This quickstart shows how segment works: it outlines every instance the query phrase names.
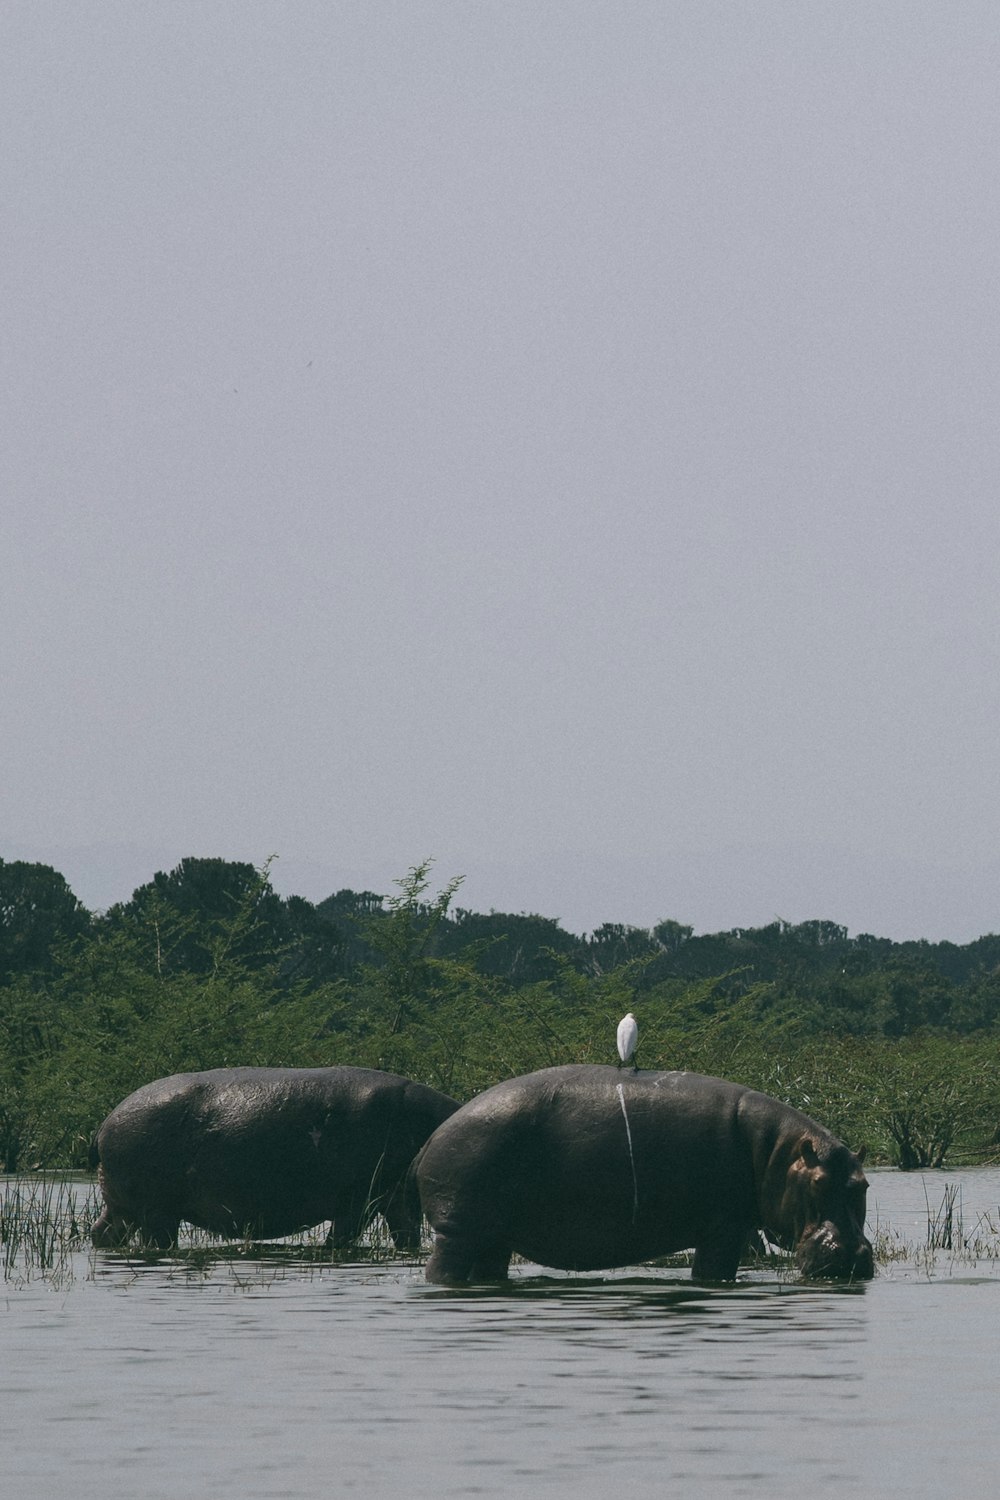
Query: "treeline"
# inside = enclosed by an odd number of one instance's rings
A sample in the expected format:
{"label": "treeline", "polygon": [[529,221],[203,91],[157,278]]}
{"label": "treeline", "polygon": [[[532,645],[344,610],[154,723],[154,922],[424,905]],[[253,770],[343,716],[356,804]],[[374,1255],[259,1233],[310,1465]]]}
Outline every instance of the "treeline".
{"label": "treeline", "polygon": [[[554,980],[565,965],[581,976],[599,978],[625,965],[633,965],[636,993],[648,995],[714,978],[730,999],[765,984],[795,1006],[804,1027],[851,1036],[902,1037],[927,1028],[961,1036],[994,1031],[1000,1023],[1000,935],[983,936],[966,945],[920,940],[898,942],[866,934],[849,936],[846,928],[829,921],[785,922],[696,936],[690,926],[668,919],[649,929],[609,922],[579,937],[543,915],[467,911],[450,899],[444,912],[429,906],[417,918],[425,923],[424,952],[430,958],[466,957],[480,974],[516,988]],[[218,940],[224,929],[242,964],[251,971],[279,966],[281,984],[289,988],[355,981],[363,970],[384,961],[381,927],[394,912],[393,897],[344,889],[315,904],[297,896],[276,895],[266,873],[246,863],[191,858],[137,889],[130,900],[99,914],[86,911],[61,875],[46,865],[0,861],[0,985],[60,973],[77,961],[80,942],[105,943],[123,935],[146,943],[160,971],[205,973],[216,963]],[[238,937],[229,930],[238,911],[250,915]]]}
{"label": "treeline", "polygon": [[673,919],[647,929],[612,923],[578,936],[542,915],[474,913],[457,904],[458,880],[432,894],[428,863],[413,868],[391,896],[343,890],[318,903],[276,895],[266,868],[214,859],[188,859],[137,889],[130,900],[99,914],[85,910],[60,874],[46,865],[0,861],[0,1163],[8,1169],[83,1163],[92,1131],[115,1102],[143,1082],[170,1072],[224,1065],[353,1063],[404,1072],[462,1098],[510,1074],[567,1061],[614,1061],[614,1030],[621,1013],[632,1008],[641,1019],[640,1063],[724,1074],[785,1098],[883,1159],[910,1166],[990,1159],[999,1149],[1000,936],[987,936],[965,946],[853,936],[832,922],[782,923],[703,936]]}

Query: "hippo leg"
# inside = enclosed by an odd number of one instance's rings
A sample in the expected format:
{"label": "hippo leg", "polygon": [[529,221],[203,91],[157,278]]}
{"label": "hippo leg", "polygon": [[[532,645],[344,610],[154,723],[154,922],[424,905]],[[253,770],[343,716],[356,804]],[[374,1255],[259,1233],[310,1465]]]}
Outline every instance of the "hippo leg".
{"label": "hippo leg", "polygon": [[372,1206],[367,1199],[349,1195],[345,1195],[338,1199],[335,1213],[331,1221],[324,1243],[326,1249],[342,1249],[357,1243],[374,1214]]}
{"label": "hippo leg", "polygon": [[135,1235],[141,1247],[163,1250],[176,1247],[180,1223],[180,1215],[162,1210],[146,1210],[134,1216],[127,1226],[130,1233]]}
{"label": "hippo leg", "polygon": [[106,1205],[91,1229],[92,1243],[98,1248],[117,1248],[127,1243],[133,1236],[137,1236],[141,1246],[164,1250],[173,1247],[177,1241],[180,1219],[170,1216],[147,1216],[137,1221]]}
{"label": "hippo leg", "polygon": [[381,1210],[396,1250],[413,1253],[420,1250],[422,1217],[418,1193],[414,1182],[410,1179],[398,1185],[389,1195],[382,1205]]}
{"label": "hippo leg", "polygon": [[91,1240],[96,1248],[111,1248],[121,1246],[129,1239],[131,1231],[128,1222],[114,1213],[106,1204],[91,1227]]}
{"label": "hippo leg", "polygon": [[98,1182],[103,1202],[102,1211],[91,1227],[91,1241],[97,1248],[115,1248],[123,1245],[136,1235],[143,1245],[166,1249],[176,1244],[181,1216],[169,1203],[165,1209],[161,1203],[154,1208],[143,1205],[134,1183],[122,1184],[113,1174],[109,1177],[102,1162],[98,1171]]}
{"label": "hippo leg", "polygon": [[435,1235],[434,1248],[425,1270],[426,1280],[443,1285],[502,1282],[507,1281],[511,1250],[507,1246],[475,1244],[452,1234],[439,1232]]}
{"label": "hippo leg", "polygon": [[708,1282],[732,1281],[736,1278],[741,1259],[747,1246],[748,1232],[745,1226],[717,1225],[711,1236],[696,1246],[692,1267],[692,1278],[697,1281]]}
{"label": "hippo leg", "polygon": [[176,1247],[180,1223],[180,1218],[159,1217],[144,1219],[139,1228],[140,1241],[145,1246],[163,1250]]}

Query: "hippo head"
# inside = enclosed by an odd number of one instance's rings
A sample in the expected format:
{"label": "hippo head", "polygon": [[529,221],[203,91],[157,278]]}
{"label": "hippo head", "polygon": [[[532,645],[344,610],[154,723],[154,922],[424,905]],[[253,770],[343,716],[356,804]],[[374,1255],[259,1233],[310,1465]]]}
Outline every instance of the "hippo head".
{"label": "hippo head", "polygon": [[802,1138],[786,1175],[779,1213],[786,1239],[794,1246],[798,1266],[806,1277],[869,1279],[875,1274],[872,1247],[864,1234],[867,1182],[862,1169],[864,1151],[854,1154],[839,1142],[815,1141],[807,1135]]}

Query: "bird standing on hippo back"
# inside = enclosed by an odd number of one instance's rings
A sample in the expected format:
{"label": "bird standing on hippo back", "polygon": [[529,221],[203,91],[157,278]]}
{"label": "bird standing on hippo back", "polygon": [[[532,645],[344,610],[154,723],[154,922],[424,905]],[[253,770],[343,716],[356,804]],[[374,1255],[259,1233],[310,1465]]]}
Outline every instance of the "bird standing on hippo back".
{"label": "bird standing on hippo back", "polygon": [[633,1071],[638,1071],[638,1064],[635,1058],[638,1040],[638,1026],[633,1014],[629,1012],[620,1021],[617,1030],[617,1048],[619,1056],[619,1067],[632,1061]]}
{"label": "bird standing on hippo back", "polygon": [[467,1103],[438,1128],[414,1164],[424,1212],[435,1233],[435,1247],[426,1271],[428,1280],[448,1284],[506,1279],[511,1254],[565,1270],[593,1270],[635,1264],[678,1251],[694,1249],[693,1275],[702,1281],[733,1280],[752,1233],[763,1228],[771,1242],[793,1252],[806,1276],[867,1279],[873,1275],[873,1252],[864,1232],[867,1184],[859,1157],[822,1126],[776,1099],[728,1081],[685,1072],[622,1072],[610,1066],[579,1065],[551,1068],[500,1083]]}

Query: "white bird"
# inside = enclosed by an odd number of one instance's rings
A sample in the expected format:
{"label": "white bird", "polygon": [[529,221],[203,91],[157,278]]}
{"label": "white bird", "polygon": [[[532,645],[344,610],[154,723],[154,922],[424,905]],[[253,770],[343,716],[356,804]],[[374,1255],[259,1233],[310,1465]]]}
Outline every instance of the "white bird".
{"label": "white bird", "polygon": [[638,1064],[634,1060],[638,1037],[638,1028],[634,1015],[630,1012],[620,1020],[617,1030],[617,1048],[620,1060],[619,1068],[625,1063],[632,1062],[634,1071],[638,1071]]}

